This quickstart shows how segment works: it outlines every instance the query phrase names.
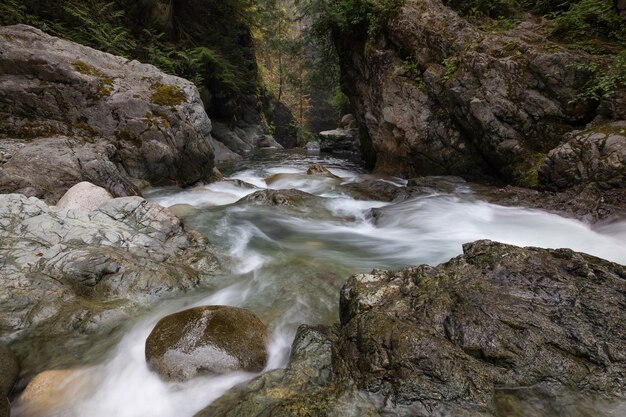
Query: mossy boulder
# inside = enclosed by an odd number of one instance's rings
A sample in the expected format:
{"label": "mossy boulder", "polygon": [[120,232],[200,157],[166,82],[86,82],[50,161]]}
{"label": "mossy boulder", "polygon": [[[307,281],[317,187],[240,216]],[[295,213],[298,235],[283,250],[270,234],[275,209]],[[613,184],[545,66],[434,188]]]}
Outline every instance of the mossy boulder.
{"label": "mossy boulder", "polygon": [[146,359],[150,367],[164,379],[184,381],[202,374],[211,373],[220,374],[235,371],[260,372],[265,367],[268,357],[266,346],[268,342],[268,330],[258,317],[249,311],[239,308],[220,306],[206,306],[193,308],[164,317],[157,324],[146,341]]}

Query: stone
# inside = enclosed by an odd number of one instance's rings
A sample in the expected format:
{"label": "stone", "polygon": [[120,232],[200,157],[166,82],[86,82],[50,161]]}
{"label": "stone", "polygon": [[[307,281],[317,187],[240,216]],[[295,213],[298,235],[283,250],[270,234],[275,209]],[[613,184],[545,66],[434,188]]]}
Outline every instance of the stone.
{"label": "stone", "polygon": [[10,403],[8,398],[18,377],[20,369],[18,361],[12,351],[4,344],[0,343],[0,417],[9,417],[10,413]]}
{"label": "stone", "polygon": [[146,181],[153,185],[187,185],[209,177],[213,166],[213,150],[211,146],[211,122],[206,113],[196,87],[189,81],[163,73],[153,66],[115,56],[51,36],[28,25],[0,27],[0,83],[3,94],[0,98],[0,150],[13,156],[0,165],[0,193],[25,192],[54,204],[72,186],[85,180],[104,188],[115,196],[137,195],[140,191],[134,184],[137,180]]}
{"label": "stone", "polygon": [[[462,3],[437,0],[407,0],[384,22],[375,42],[359,27],[348,27],[336,33],[333,39],[340,61],[343,91],[349,96],[360,130],[363,156],[376,173],[408,178],[431,175],[457,175],[473,181],[501,183],[533,188],[553,186],[552,177],[560,183],[571,182],[572,173],[553,177],[539,174],[549,154],[555,152],[564,157],[561,147],[569,140],[563,135],[578,129],[593,120],[599,123],[602,117],[611,117],[613,121],[624,120],[623,95],[618,89],[614,97],[602,99],[599,107],[591,101],[573,103],[572,98],[593,75],[587,69],[592,62],[589,54],[546,39],[546,22],[529,13],[521,14],[519,23],[509,30],[485,30],[465,19],[456,11],[445,5]],[[601,173],[593,168],[588,178],[581,174],[577,180],[588,184],[598,174],[608,174],[606,161],[598,161]],[[587,169],[595,158],[592,147],[580,146],[575,149],[584,152],[577,160],[584,159]]]}
{"label": "stone", "polygon": [[87,397],[94,394],[96,387],[96,383],[84,369],[55,369],[45,371],[38,374],[29,382],[26,388],[20,395],[13,407],[18,415],[41,416],[50,415],[63,409],[61,408],[73,399]]}
{"label": "stone", "polygon": [[337,152],[360,153],[360,141],[357,129],[351,129],[339,128],[334,130],[320,132],[319,134],[321,151],[330,153]]}
{"label": "stone", "polygon": [[626,121],[622,121],[596,126],[586,130],[573,133],[567,136],[568,140],[552,150],[540,168],[540,182],[544,187],[562,190],[581,184],[596,183],[606,189],[620,189],[626,188]]}
{"label": "stone", "polygon": [[307,170],[307,175],[316,176],[321,176],[336,179],[341,178],[334,174],[324,166],[317,164],[315,164],[310,166]]}
{"label": "stone", "polygon": [[609,416],[622,407],[626,387],[623,382],[626,372],[626,267],[567,249],[522,248],[490,241],[478,241],[464,245],[462,255],[436,267],[425,265],[394,271],[377,270],[352,276],[340,291],[340,326],[299,329],[287,370],[272,371],[235,388],[196,416],[275,415],[324,415],[348,415],[345,410],[362,409],[353,415],[381,416],[386,415],[429,417],[456,416],[474,417],[571,416]]}
{"label": "stone", "polygon": [[68,190],[54,207],[58,210],[70,210],[91,211],[95,210],[108,201],[113,199],[113,197],[106,189],[94,185],[88,182],[81,182]]}
{"label": "stone", "polygon": [[347,114],[342,117],[341,122],[341,127],[345,129],[350,129],[355,127],[356,121],[355,116],[351,114]]}
{"label": "stone", "polygon": [[268,339],[268,329],[252,312],[238,308],[221,306],[195,307],[194,308],[167,316],[158,322],[146,341],[146,359],[151,369],[155,370],[164,380],[186,381],[199,375],[208,373],[219,374],[236,371],[259,372],[265,367],[268,357],[267,349]]}
{"label": "stone", "polygon": [[54,366],[72,367],[98,339],[98,349],[117,340],[115,331],[123,326],[130,317],[158,300],[201,287],[211,287],[213,277],[220,269],[214,248],[198,233],[185,228],[179,219],[166,209],[137,197],[112,198],[92,211],[68,210],[54,211],[39,199],[18,194],[0,195],[0,267],[0,319],[0,342],[10,343],[20,360],[24,373],[36,373]]}

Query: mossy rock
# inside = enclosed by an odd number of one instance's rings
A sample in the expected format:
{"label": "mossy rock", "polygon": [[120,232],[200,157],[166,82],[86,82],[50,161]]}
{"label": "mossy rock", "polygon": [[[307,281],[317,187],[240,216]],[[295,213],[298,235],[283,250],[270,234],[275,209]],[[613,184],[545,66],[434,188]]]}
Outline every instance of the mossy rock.
{"label": "mossy rock", "polygon": [[187,97],[180,87],[173,85],[166,85],[159,83],[155,83],[152,87],[153,92],[151,96],[151,102],[158,105],[163,106],[168,106],[173,107],[181,104],[187,100]]}
{"label": "mossy rock", "polygon": [[150,367],[166,380],[184,381],[202,374],[219,374],[236,371],[260,372],[265,367],[268,356],[266,348],[268,341],[268,329],[252,312],[239,308],[221,306],[195,307],[194,308],[167,316],[159,321],[146,341],[146,359]]}

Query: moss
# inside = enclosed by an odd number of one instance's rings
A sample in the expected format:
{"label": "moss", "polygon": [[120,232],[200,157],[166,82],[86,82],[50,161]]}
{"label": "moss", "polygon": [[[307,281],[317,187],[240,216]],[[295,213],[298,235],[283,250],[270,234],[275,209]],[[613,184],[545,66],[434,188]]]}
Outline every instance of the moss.
{"label": "moss", "polygon": [[80,73],[86,75],[98,77],[104,77],[104,74],[96,68],[82,61],[78,60],[77,60],[72,63],[72,64],[75,70]]}
{"label": "moss", "polygon": [[101,78],[96,88],[96,95],[99,97],[109,97],[113,91],[113,80],[112,80],[108,78]]}
{"label": "moss", "polygon": [[118,141],[123,142],[130,143],[138,148],[141,147],[142,141],[135,135],[125,130],[117,130],[113,132]]}
{"label": "moss", "polygon": [[166,85],[159,83],[155,83],[152,87],[153,92],[151,96],[151,102],[158,105],[171,107],[179,105],[188,99],[187,97],[180,87],[173,85]]}

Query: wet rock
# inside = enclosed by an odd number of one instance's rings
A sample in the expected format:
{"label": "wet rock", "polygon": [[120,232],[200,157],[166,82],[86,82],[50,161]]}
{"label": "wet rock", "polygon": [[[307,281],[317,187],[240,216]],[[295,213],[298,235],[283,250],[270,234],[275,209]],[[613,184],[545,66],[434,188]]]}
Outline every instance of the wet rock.
{"label": "wet rock", "polygon": [[607,189],[614,188],[626,188],[626,121],[596,126],[587,130],[570,134],[567,141],[551,151],[541,167],[540,172],[540,180],[544,186],[562,190],[581,184],[595,183]]}
{"label": "wet rock", "polygon": [[268,331],[265,325],[252,313],[244,309],[220,306],[198,307],[168,316],[159,321],[146,341],[146,359],[150,367],[164,379],[184,381],[204,373],[223,373],[236,371],[259,372],[265,367],[268,355],[266,348],[268,341]]}
{"label": "wet rock", "polygon": [[68,190],[59,201],[55,207],[58,210],[70,210],[91,211],[95,210],[105,203],[113,199],[111,195],[108,191],[101,187],[96,186],[88,182],[81,182]]}
{"label": "wet rock", "polygon": [[197,233],[185,229],[179,219],[166,209],[137,197],[110,199],[93,211],[64,210],[56,212],[40,200],[17,194],[0,195],[0,279],[0,329],[0,342],[10,342],[21,361],[24,372],[32,373],[49,368],[49,362],[59,366],[70,366],[84,354],[87,346],[93,346],[92,337],[113,341],[112,332],[120,327],[130,315],[159,299],[202,286],[208,286],[219,265],[208,242]]}
{"label": "wet rock", "polygon": [[[603,401],[619,401],[625,395],[626,355],[626,267],[566,249],[522,248],[489,241],[479,241],[464,245],[464,254],[436,267],[426,265],[395,271],[376,271],[353,276],[342,289],[340,301],[340,326],[319,338],[332,360],[313,361],[325,356],[315,351],[317,344],[295,342],[288,370],[267,374],[226,394],[223,401],[236,398],[236,410],[252,410],[249,415],[262,416],[277,410],[315,410],[306,415],[343,415],[324,407],[344,399],[343,406],[368,406],[367,415],[500,417],[542,415],[541,409],[557,417],[588,416],[589,404],[598,404],[592,410],[598,415],[609,416],[611,407],[600,406]],[[199,415],[232,415],[220,400]],[[302,361],[308,365],[296,383],[285,376]],[[305,394],[301,397],[291,391],[294,385]]]}
{"label": "wet rock", "polygon": [[378,415],[372,402],[363,395],[347,386],[343,387],[344,391],[338,396],[333,395],[332,377],[333,373],[332,343],[338,337],[331,328],[319,327],[301,326],[296,334],[288,367],[284,369],[278,369],[264,374],[248,383],[236,387],[217,400],[208,407],[196,414],[195,417],[207,417],[264,416],[271,410],[271,416],[284,417],[297,415],[310,416],[373,416]]}
{"label": "wet rock", "polygon": [[[549,152],[564,143],[564,134],[584,126],[598,116],[597,106],[590,102],[573,104],[570,97],[581,90],[592,74],[586,70],[594,58],[585,52],[566,47],[547,40],[545,22],[529,14],[521,16],[522,21],[509,30],[484,30],[465,19],[438,0],[407,0],[385,23],[374,43],[359,26],[347,27],[335,34],[334,43],[339,52],[344,92],[348,95],[362,133],[361,140],[365,159],[375,167],[375,172],[409,178],[421,175],[459,175],[472,180],[501,180],[518,186],[537,187],[539,169]],[[624,120],[624,113],[613,110],[621,107],[613,99],[605,113],[617,120]],[[583,159],[593,159],[594,155],[585,155]]]}
{"label": "wet rock", "polygon": [[240,202],[252,203],[273,206],[307,207],[309,207],[315,202],[320,203],[320,198],[311,194],[296,189],[280,190],[271,190],[261,190],[242,198]]}
{"label": "wet rock", "polygon": [[260,139],[258,144],[259,148],[283,149],[283,146],[276,141],[271,135],[265,135]]}
{"label": "wet rock", "polygon": [[30,381],[13,406],[14,411],[19,415],[26,415],[34,417],[45,417],[60,412],[62,407],[69,401],[73,399],[84,398],[94,393],[96,388],[96,383],[84,369],[56,369],[42,372],[38,374]]}
{"label": "wet rock", "polygon": [[4,417],[8,417],[10,405],[8,398],[17,379],[20,370],[18,360],[10,349],[0,342],[0,416]]}
{"label": "wet rock", "polygon": [[71,186],[82,181],[88,181],[106,189],[115,196],[137,195],[139,191],[134,182],[141,180],[157,185],[185,185],[209,177],[213,163],[213,152],[210,140],[211,122],[206,114],[197,89],[191,82],[161,72],[153,66],[129,60],[50,36],[35,28],[23,25],[0,27],[0,82],[3,86],[0,107],[2,147],[12,147],[12,158],[0,164],[0,192],[24,192],[53,203]]}
{"label": "wet rock", "polygon": [[338,179],[339,177],[334,174],[324,166],[317,164],[315,164],[310,166],[307,170],[307,175],[318,176],[322,176],[330,178]]}
{"label": "wet rock", "polygon": [[376,179],[366,179],[342,184],[342,188],[346,189],[350,195],[357,199],[373,200],[380,201],[386,201],[390,202],[405,194],[405,187],[393,182],[380,178]]}

